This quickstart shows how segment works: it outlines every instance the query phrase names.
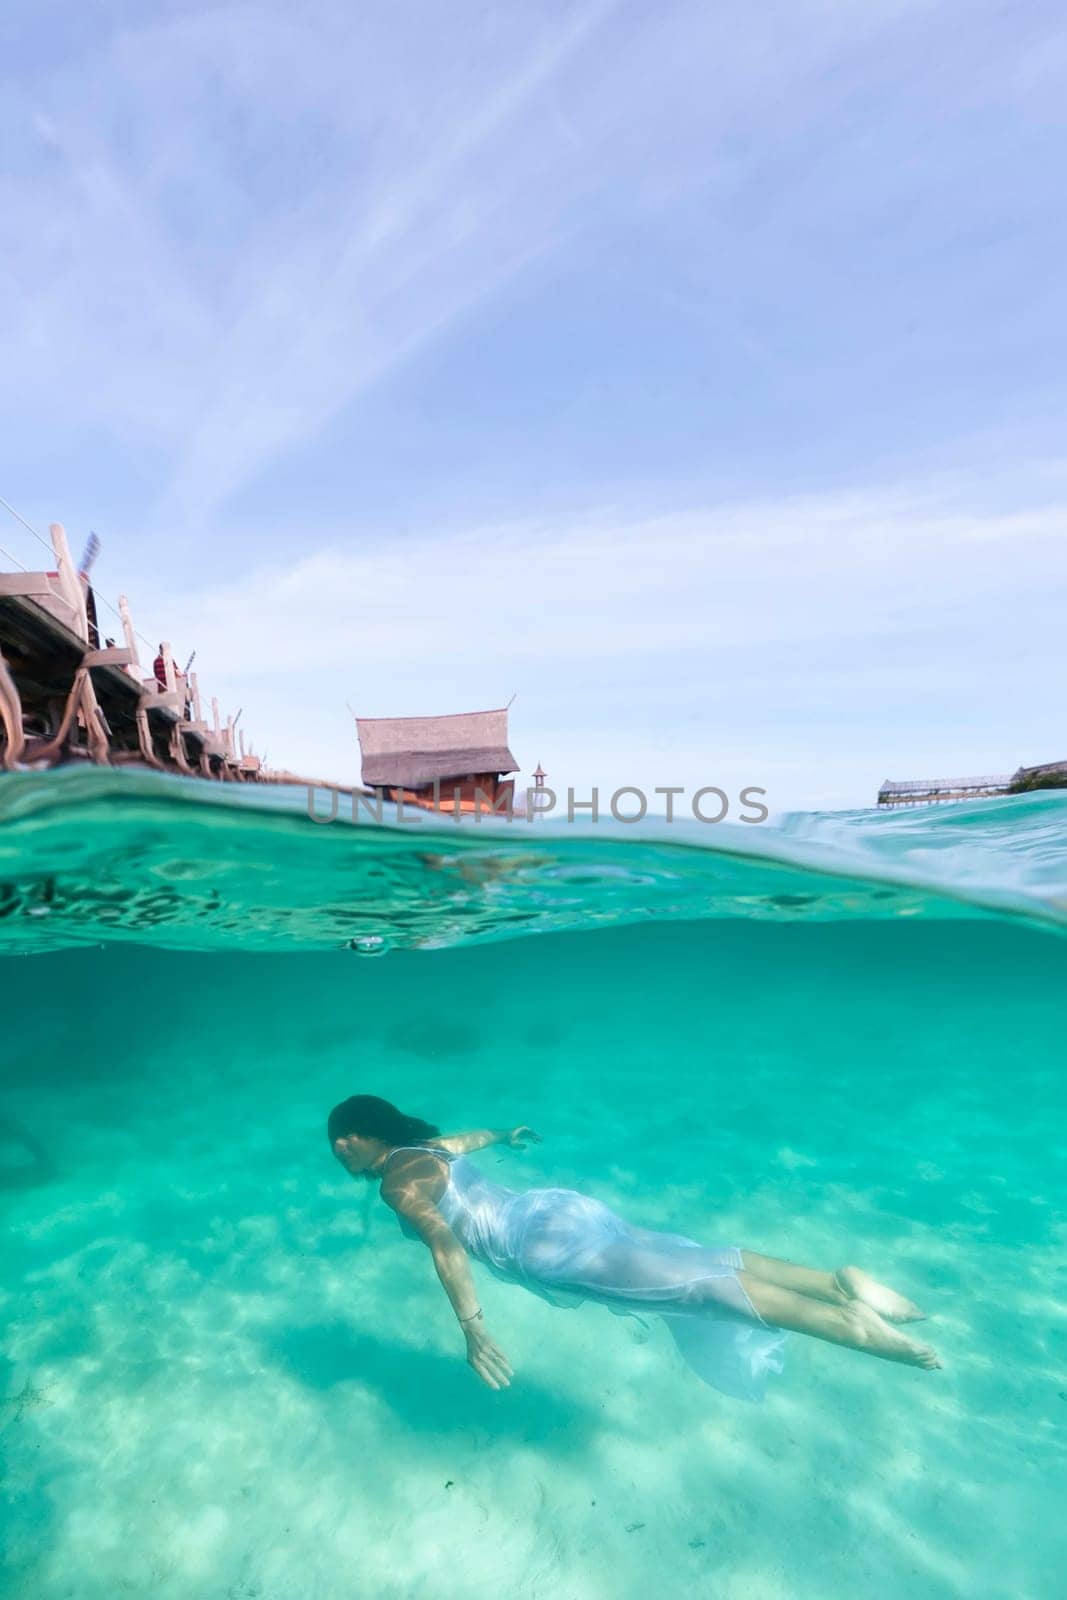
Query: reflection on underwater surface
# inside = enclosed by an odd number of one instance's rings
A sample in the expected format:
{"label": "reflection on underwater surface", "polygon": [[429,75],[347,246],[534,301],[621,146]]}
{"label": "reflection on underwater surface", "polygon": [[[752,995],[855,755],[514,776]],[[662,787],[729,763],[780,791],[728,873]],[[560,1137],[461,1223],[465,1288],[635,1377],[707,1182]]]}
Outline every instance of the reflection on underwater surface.
{"label": "reflection on underwater surface", "polygon": [[[1066,1398],[1063,1308],[1055,1279],[1064,1244],[1064,941],[1000,918],[949,920],[931,911],[903,919],[680,921],[359,960],[348,953],[195,953],[125,944],[4,960],[0,1165],[6,1248],[0,1314],[0,1445],[7,1462],[7,1525],[0,1593],[43,1600],[226,1595],[274,1600],[509,1594],[596,1600],[665,1591],[749,1600],[825,1600],[825,1596],[1050,1598],[1058,1592]],[[833,1267],[855,1259],[924,1304],[946,1371],[927,1375],[794,1337],[786,1370],[759,1408],[721,1398],[691,1376],[661,1325],[551,1306],[474,1269],[490,1325],[517,1370],[505,1394],[478,1385],[428,1256],[332,1162],[322,1130],[328,1107],[353,1091],[380,1093],[448,1128],[532,1122],[546,1142],[522,1153],[492,1148],[471,1159],[498,1183],[577,1187],[636,1223]],[[180,860],[165,818],[155,816],[157,859]]]}
{"label": "reflection on underwater surface", "polygon": [[393,825],[316,824],[304,812],[304,791],[213,784],[142,773],[66,769],[52,774],[7,774],[0,789],[0,950],[24,953],[123,940],[185,950],[346,949],[375,956],[396,948],[433,948],[636,922],[716,918],[805,923],[845,919],[939,919],[1012,914],[1055,929],[1067,926],[1067,795],[1038,794],[902,813],[796,814],[771,827],[650,822],[639,827],[473,822],[461,826],[430,819]]}

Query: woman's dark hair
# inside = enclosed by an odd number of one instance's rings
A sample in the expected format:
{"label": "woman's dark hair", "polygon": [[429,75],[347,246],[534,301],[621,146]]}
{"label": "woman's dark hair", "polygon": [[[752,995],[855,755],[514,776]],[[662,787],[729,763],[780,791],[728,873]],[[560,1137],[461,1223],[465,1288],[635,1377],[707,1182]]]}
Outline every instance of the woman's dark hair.
{"label": "woman's dark hair", "polygon": [[372,1095],[355,1095],[335,1106],[329,1115],[327,1132],[331,1147],[337,1139],[353,1135],[380,1139],[386,1143],[398,1145],[424,1141],[437,1136],[440,1131],[438,1127],[422,1119],[404,1114],[390,1102]]}

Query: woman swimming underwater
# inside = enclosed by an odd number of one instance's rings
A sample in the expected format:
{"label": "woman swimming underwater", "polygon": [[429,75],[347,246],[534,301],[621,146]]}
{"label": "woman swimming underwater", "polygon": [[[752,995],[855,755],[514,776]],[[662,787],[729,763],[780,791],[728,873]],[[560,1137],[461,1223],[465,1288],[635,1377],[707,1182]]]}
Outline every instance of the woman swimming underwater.
{"label": "woman swimming underwater", "polygon": [[466,1340],[468,1363],[491,1389],[507,1388],[513,1373],[507,1358],[486,1330],[468,1259],[560,1306],[596,1300],[618,1314],[654,1313],[662,1316],[684,1358],[705,1381],[734,1397],[760,1397],[767,1373],[781,1370],[781,1347],[789,1330],[875,1356],[927,1369],[941,1366],[934,1351],[893,1326],[922,1318],[918,1307],[854,1267],[817,1271],[733,1247],[705,1247],[684,1236],[631,1226],[601,1203],[574,1190],[547,1187],[517,1192],[486,1179],[465,1156],[495,1143],[520,1148],[540,1138],[528,1127],[442,1136],[437,1128],[375,1096],[357,1095],[335,1106],[328,1119],[328,1137],[335,1156],[350,1174],[381,1182],[381,1198],[396,1212],[403,1232],[426,1243]]}

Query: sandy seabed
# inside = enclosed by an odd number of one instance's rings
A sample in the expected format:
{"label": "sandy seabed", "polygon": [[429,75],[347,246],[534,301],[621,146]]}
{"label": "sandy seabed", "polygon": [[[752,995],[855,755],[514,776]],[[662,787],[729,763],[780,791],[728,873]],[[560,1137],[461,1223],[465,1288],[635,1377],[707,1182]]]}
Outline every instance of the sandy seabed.
{"label": "sandy seabed", "polygon": [[[1067,943],[992,922],[959,926],[685,927],[552,937],[477,950],[387,957],[168,955],[130,948],[4,961],[8,1030],[0,1079],[0,1195],[6,1235],[0,1316],[0,1447],[4,1458],[2,1595],[29,1599],[322,1600],[529,1596],[587,1600],[696,1593],[720,1600],[948,1600],[1050,1600],[1062,1593],[1065,1368],[1062,1067]],[[497,1395],[478,1385],[427,1253],[328,1157],[322,1122],[333,1101],[356,1091],[381,1093],[449,1128],[532,1122],[544,1145],[476,1157],[500,1182],[584,1187],[633,1220],[829,1267],[857,1260],[926,1305],[946,1371],[924,1375],[794,1337],[763,1406],[733,1402],[699,1384],[661,1327],[588,1307],[563,1311],[476,1271],[490,1329],[517,1369],[512,1389]]]}

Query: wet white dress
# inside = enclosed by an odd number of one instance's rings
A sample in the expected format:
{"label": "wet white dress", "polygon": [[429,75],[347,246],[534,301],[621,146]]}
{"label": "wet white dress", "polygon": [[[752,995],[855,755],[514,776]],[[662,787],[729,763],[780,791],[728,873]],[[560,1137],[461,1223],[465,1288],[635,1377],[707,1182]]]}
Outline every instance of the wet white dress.
{"label": "wet white dress", "polygon": [[[737,1247],[706,1247],[684,1236],[634,1227],[596,1200],[570,1189],[542,1188],[519,1192],[488,1180],[471,1161],[432,1145],[399,1147],[424,1150],[449,1162],[448,1179],[437,1207],[469,1254],[505,1281],[517,1283],[555,1305],[570,1306],[597,1300],[617,1315],[656,1314],[663,1318],[682,1356],[704,1382],[735,1398],[761,1399],[768,1372],[781,1372],[785,1333],[760,1319],[737,1276],[743,1260]],[[400,1217],[402,1231],[415,1238],[414,1230]]]}

